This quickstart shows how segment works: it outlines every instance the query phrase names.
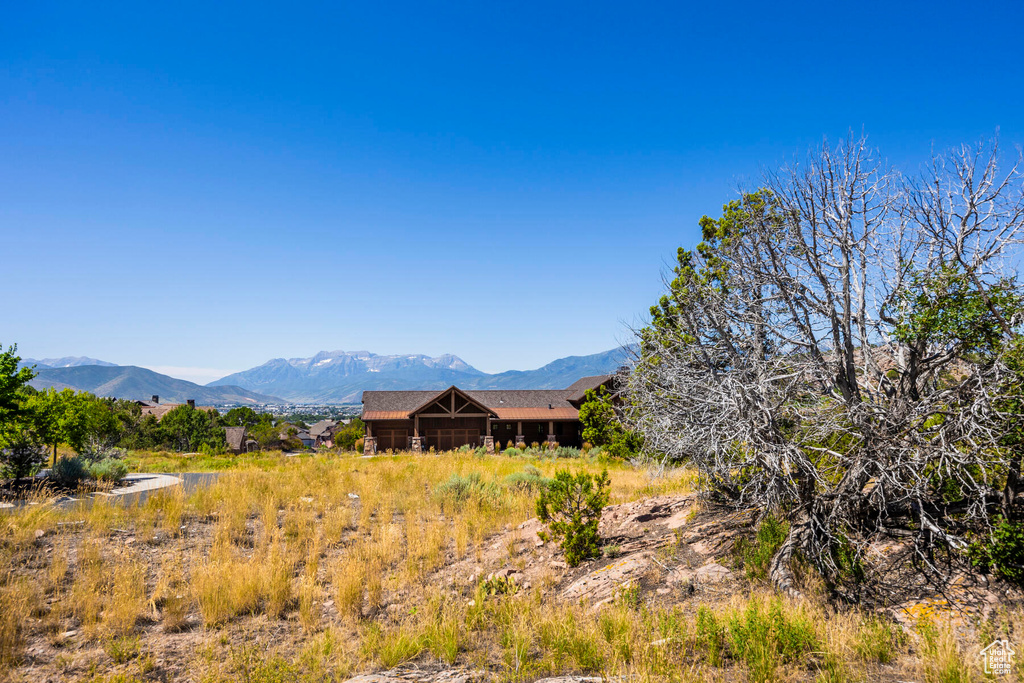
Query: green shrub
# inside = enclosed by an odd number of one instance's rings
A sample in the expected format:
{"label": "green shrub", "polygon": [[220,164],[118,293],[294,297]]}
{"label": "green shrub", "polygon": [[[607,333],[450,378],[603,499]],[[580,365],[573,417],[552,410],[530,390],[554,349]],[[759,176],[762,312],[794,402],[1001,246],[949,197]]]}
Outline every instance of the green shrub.
{"label": "green shrub", "polygon": [[607,447],[607,452],[611,457],[625,459],[631,458],[638,454],[643,448],[643,438],[639,433],[629,430],[624,430],[615,434],[611,442]]}
{"label": "green shrub", "polygon": [[85,463],[90,464],[99,462],[108,459],[122,459],[127,456],[127,451],[121,448],[109,446],[95,440],[92,440],[84,446],[78,455]]}
{"label": "green shrub", "polygon": [[503,455],[507,457],[516,457],[521,456],[523,452],[517,448],[511,446],[503,451]]}
{"label": "green shrub", "polygon": [[6,447],[0,447],[0,476],[16,479],[32,475],[46,460],[46,453],[29,430],[17,430],[8,440]]}
{"label": "green shrub", "polygon": [[115,458],[108,458],[92,464],[87,467],[89,475],[95,480],[107,482],[116,482],[122,480],[128,473],[128,466],[122,460]]}
{"label": "green shrub", "polygon": [[504,478],[503,483],[507,488],[529,493],[537,492],[545,488],[550,484],[551,480],[543,476],[539,470],[531,465],[528,465],[522,472],[514,473],[509,475]]}
{"label": "green shrub", "polygon": [[448,480],[438,485],[434,492],[439,496],[444,499],[457,502],[462,502],[469,498],[473,491],[479,489],[482,485],[480,474],[475,471],[465,476],[454,474],[450,475]]}
{"label": "green shrub", "polygon": [[707,607],[702,605],[698,608],[695,633],[695,645],[697,649],[703,651],[712,666],[719,666],[722,661],[725,639],[725,630],[713,612]]}
{"label": "green shrub", "polygon": [[515,581],[512,577],[504,577],[494,576],[486,579],[482,583],[482,589],[484,593],[489,596],[506,595],[513,595],[517,593],[519,588]]}
{"label": "green shrub", "polygon": [[984,570],[991,570],[1006,580],[1019,585],[1024,585],[1024,524],[1009,521],[1001,517],[997,517],[989,538],[983,541],[976,541],[969,546],[968,555],[973,565]]}
{"label": "green shrub", "polygon": [[578,458],[580,455],[580,450],[573,447],[563,446],[559,446],[550,453],[556,458]]}
{"label": "green shrub", "polygon": [[76,487],[88,476],[88,472],[82,460],[77,457],[66,457],[58,460],[51,472],[51,478],[59,485],[65,487],[72,488]]}
{"label": "green shrub", "polygon": [[574,476],[567,470],[559,470],[546,489],[542,490],[537,501],[537,514],[541,521],[548,523],[552,537],[563,539],[561,545],[569,566],[578,566],[582,561],[599,556],[600,541],[598,527],[603,509],[609,502],[609,477],[606,469],[597,477],[584,472]]}
{"label": "green shrub", "polygon": [[735,550],[738,556],[742,561],[747,577],[752,580],[766,580],[772,560],[789,533],[789,525],[785,520],[781,520],[771,515],[766,515],[760,523],[754,540],[740,539],[736,542]]}
{"label": "green shrub", "polygon": [[442,499],[442,505],[458,508],[473,495],[486,501],[492,505],[500,505],[500,489],[493,483],[484,483],[479,473],[473,472],[465,476],[452,474],[448,480],[438,485],[435,490],[435,494]]}
{"label": "green shrub", "polygon": [[813,623],[804,613],[791,613],[783,609],[782,601],[777,598],[766,604],[758,599],[750,599],[745,610],[733,612],[728,619],[728,639],[730,655],[733,659],[747,663],[750,680],[762,683],[775,680],[775,669],[781,664],[793,662],[806,655],[820,649]]}

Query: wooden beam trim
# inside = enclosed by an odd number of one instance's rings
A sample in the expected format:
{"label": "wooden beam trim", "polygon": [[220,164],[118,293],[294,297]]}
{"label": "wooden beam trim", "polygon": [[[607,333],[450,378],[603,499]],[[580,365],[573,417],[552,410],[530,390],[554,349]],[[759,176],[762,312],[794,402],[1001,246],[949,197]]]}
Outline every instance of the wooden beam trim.
{"label": "wooden beam trim", "polygon": [[486,417],[491,418],[491,415],[486,413],[460,413],[454,416],[448,413],[417,413],[417,417],[431,417],[435,418],[444,417]]}

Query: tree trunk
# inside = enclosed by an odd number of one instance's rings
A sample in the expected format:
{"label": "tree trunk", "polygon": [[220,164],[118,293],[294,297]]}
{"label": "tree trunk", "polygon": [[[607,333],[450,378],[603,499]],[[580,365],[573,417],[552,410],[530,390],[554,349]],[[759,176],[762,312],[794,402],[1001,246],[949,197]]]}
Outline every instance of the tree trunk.
{"label": "tree trunk", "polygon": [[804,549],[810,537],[811,526],[809,516],[805,513],[801,513],[798,518],[791,523],[789,534],[773,558],[769,570],[769,578],[773,586],[778,590],[792,597],[798,597],[802,595],[795,585],[795,577],[792,570],[792,560],[794,552]]}

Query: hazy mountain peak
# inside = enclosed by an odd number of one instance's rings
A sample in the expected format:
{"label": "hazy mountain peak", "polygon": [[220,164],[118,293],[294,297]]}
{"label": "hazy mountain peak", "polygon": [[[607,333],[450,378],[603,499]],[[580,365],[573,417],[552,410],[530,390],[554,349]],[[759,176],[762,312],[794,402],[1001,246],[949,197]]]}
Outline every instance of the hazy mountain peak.
{"label": "hazy mountain peak", "polygon": [[40,368],[63,368],[96,365],[94,366],[113,367],[118,367],[117,364],[105,361],[83,356],[76,357],[72,356],[67,357],[39,359],[24,358],[21,362],[23,366],[30,366],[34,365]]}
{"label": "hazy mountain peak", "polygon": [[322,351],[308,358],[273,359],[255,368],[230,375],[207,385],[211,387],[233,385],[303,403],[326,403],[359,402],[363,390],[382,389],[426,389],[441,388],[454,384],[467,389],[563,389],[584,376],[611,373],[624,361],[625,355],[619,348],[603,353],[559,359],[537,370],[508,372],[492,375],[481,372],[454,354],[444,354],[434,357],[421,354],[378,355],[367,351]]}

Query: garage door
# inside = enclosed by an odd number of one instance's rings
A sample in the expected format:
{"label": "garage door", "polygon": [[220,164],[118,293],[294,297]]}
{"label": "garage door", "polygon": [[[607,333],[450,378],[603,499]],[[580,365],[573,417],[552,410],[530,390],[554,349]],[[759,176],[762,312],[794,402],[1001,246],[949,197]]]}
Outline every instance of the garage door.
{"label": "garage door", "polygon": [[442,429],[440,430],[427,430],[426,435],[428,448],[432,446],[437,451],[452,450],[467,444],[473,446],[479,445],[480,437],[480,431],[477,429]]}
{"label": "garage door", "polygon": [[408,446],[408,431],[404,429],[399,430],[376,430],[376,434],[378,442],[378,451],[383,452],[389,449],[396,451],[407,450]]}

